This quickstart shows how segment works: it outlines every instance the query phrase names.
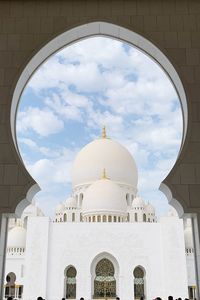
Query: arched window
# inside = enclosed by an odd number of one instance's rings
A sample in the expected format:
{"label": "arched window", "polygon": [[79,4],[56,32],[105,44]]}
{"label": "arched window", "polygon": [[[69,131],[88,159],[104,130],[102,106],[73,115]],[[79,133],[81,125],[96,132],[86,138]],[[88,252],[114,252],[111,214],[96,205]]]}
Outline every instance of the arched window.
{"label": "arched window", "polygon": [[110,216],[108,216],[108,222],[112,222],[112,217]]}
{"label": "arched window", "polygon": [[132,205],[131,204],[130,198],[130,194],[127,193],[126,196],[126,201],[128,206]]}
{"label": "arched window", "polygon": [[115,215],[114,217],[114,222],[118,221],[117,220],[117,217]]}
{"label": "arched window", "polygon": [[97,263],[95,271],[96,276],[94,282],[94,293],[93,298],[115,298],[116,296],[116,281],[114,276],[115,272],[114,267],[111,261],[105,258],[104,258]]}
{"label": "arched window", "polygon": [[64,217],[64,222],[67,222],[67,214],[65,212]]}
{"label": "arched window", "polygon": [[23,224],[25,228],[27,228],[28,216],[26,216],[23,221]]}
{"label": "arched window", "polygon": [[79,198],[79,202],[80,208],[82,205],[83,197],[84,197],[83,193],[80,193]]}
{"label": "arched window", "polygon": [[12,297],[14,298],[15,296],[15,285],[16,277],[15,273],[11,272],[7,274],[6,279],[5,291],[4,292],[5,298]]}
{"label": "arched window", "polygon": [[146,214],[143,214],[143,222],[146,222]]}
{"label": "arched window", "polygon": [[106,222],[106,216],[104,214],[103,218],[103,222]]}
{"label": "arched window", "polygon": [[76,273],[77,275],[76,269],[72,266],[71,266],[67,268],[65,272],[65,292],[64,297],[67,299],[76,299]]}
{"label": "arched window", "polygon": [[135,215],[135,222],[138,222],[138,217],[136,212]]}
{"label": "arched window", "polygon": [[101,216],[99,214],[97,217],[97,222],[101,222]]}
{"label": "arched window", "polygon": [[72,213],[72,222],[75,222],[75,213]]}
{"label": "arched window", "polygon": [[145,292],[144,272],[142,268],[140,267],[136,267],[133,272],[134,278],[134,299],[141,299],[139,298],[144,297],[145,299],[144,290]]}

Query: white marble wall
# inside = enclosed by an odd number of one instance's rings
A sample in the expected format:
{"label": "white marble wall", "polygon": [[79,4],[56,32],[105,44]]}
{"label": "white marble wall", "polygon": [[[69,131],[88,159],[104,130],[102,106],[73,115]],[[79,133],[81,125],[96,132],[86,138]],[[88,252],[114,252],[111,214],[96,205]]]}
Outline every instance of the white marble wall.
{"label": "white marble wall", "polygon": [[27,286],[24,292],[24,299],[29,300],[33,300],[40,294],[47,300],[61,299],[64,295],[64,271],[67,266],[72,265],[77,269],[77,300],[82,296],[86,299],[91,299],[92,293],[91,288],[92,276],[95,263],[106,255],[112,260],[116,269],[117,293],[123,300],[128,300],[133,298],[133,271],[136,266],[143,266],[146,271],[146,295],[147,299],[152,299],[159,295],[164,299],[170,294],[176,296],[187,297],[187,284],[186,265],[184,241],[182,225],[180,220],[176,218],[166,218],[160,223],[67,223],[50,223],[47,217],[42,218],[32,218],[28,227],[29,235],[27,242],[26,271],[27,277],[26,282]]}

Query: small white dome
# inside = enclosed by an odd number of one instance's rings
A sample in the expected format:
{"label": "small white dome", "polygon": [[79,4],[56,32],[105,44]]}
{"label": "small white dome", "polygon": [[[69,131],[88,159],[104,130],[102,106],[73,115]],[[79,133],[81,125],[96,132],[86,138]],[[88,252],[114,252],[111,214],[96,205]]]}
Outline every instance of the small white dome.
{"label": "small white dome", "polygon": [[108,173],[111,180],[133,186],[137,190],[138,175],[137,168],[135,162],[133,158],[126,148],[117,142],[107,138],[100,138],[86,145],[78,154],[74,162],[72,170],[72,183],[73,187],[81,184],[94,182],[99,179],[101,172],[105,168]]}
{"label": "small white dome", "polygon": [[155,216],[155,210],[154,206],[150,203],[148,203],[145,208],[146,212],[149,214],[154,214]]}
{"label": "small white dome", "polygon": [[76,200],[76,199],[72,197],[68,197],[70,198],[67,198],[65,205],[65,207],[76,208],[77,207]]}
{"label": "small white dome", "polygon": [[13,228],[8,232],[7,248],[25,248],[26,244],[26,231],[23,227],[19,226],[17,226]]}
{"label": "small white dome", "polygon": [[121,189],[116,183],[108,179],[100,179],[91,185],[86,191],[83,201],[82,207],[83,213],[126,213],[127,211],[127,206],[123,191]]}
{"label": "small white dome", "polygon": [[63,203],[59,203],[56,207],[56,213],[61,213],[65,208],[65,207]]}
{"label": "small white dome", "polygon": [[192,232],[192,228],[190,227],[186,227],[184,231],[185,247],[188,248],[193,248],[193,241]]}
{"label": "small white dome", "polygon": [[144,209],[145,208],[145,204],[144,200],[140,197],[139,196],[135,198],[134,199],[132,203],[132,207],[135,208],[140,208]]}

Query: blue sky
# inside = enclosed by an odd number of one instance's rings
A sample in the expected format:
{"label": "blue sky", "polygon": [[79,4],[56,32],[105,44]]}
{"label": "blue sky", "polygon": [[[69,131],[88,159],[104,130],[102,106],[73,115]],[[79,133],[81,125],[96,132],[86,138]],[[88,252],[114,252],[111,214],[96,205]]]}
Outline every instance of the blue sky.
{"label": "blue sky", "polygon": [[42,190],[35,196],[35,200],[46,214],[52,216],[56,205],[67,198],[71,192],[71,181],[70,174],[73,161],[79,150],[87,143],[100,136],[102,126],[106,124],[108,136],[124,145],[132,154],[136,162],[139,173],[139,181],[138,190],[141,197],[155,205],[158,214],[163,214],[169,209],[166,198],[158,189],[160,182],[166,177],[176,160],[181,143],[182,133],[182,116],[178,97],[170,81],[162,69],[147,56],[135,48],[119,41],[104,37],[94,37],[76,43],[63,49],[48,59],[34,74],[27,85],[21,98],[17,116],[17,136],[19,148],[23,159],[28,170],[39,184]]}

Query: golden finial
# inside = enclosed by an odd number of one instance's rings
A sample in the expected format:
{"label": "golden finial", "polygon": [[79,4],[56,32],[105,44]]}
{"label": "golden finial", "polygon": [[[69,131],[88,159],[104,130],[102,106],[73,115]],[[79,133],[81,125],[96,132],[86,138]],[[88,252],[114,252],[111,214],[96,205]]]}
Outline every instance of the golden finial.
{"label": "golden finial", "polygon": [[106,169],[104,167],[102,175],[102,179],[109,179],[106,174]]}
{"label": "golden finial", "polygon": [[106,132],[106,128],[107,127],[103,126],[102,131],[102,138],[105,138],[103,139],[107,138]]}

